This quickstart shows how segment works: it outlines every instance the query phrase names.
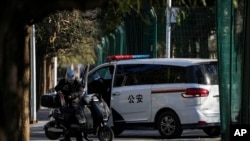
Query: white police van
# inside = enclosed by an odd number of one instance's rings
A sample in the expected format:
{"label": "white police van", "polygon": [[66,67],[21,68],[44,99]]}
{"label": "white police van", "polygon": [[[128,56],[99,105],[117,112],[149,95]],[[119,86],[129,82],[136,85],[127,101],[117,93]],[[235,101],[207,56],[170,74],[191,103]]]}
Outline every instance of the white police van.
{"label": "white police van", "polygon": [[[220,135],[220,123],[219,100],[218,79],[217,60],[213,59],[192,59],[188,58],[184,59],[170,58],[172,59],[162,58],[137,59],[141,56],[126,55],[124,56],[111,56],[107,58],[112,61],[110,61],[93,68],[89,73],[88,79],[89,83],[89,91],[102,93],[103,97],[112,109],[112,116],[114,133],[118,135],[125,130],[134,129],[145,129],[152,128],[157,129],[163,138],[174,138],[179,137],[182,133],[183,129],[202,129],[210,136],[216,136]],[[95,85],[98,83],[102,83],[104,85]]]}

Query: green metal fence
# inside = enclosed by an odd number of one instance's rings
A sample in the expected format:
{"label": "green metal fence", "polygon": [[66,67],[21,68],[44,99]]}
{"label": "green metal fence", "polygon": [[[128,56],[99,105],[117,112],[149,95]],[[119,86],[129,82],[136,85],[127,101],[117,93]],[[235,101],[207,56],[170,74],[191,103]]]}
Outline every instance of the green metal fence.
{"label": "green metal fence", "polygon": [[189,58],[208,58],[212,57],[209,51],[216,50],[216,44],[209,44],[209,42],[212,42],[216,39],[211,37],[215,36],[215,17],[214,8],[202,7],[196,7],[198,8],[188,9],[181,9],[186,12],[185,16],[186,17],[182,19],[180,23],[172,23],[171,30],[172,28],[171,35],[171,56],[174,57],[178,58],[182,57]]}
{"label": "green metal fence", "polygon": [[[103,55],[102,56],[98,55],[98,63],[102,63],[105,62],[105,57],[109,55],[120,54],[150,54],[151,58],[161,57],[165,57],[166,39],[166,14],[165,7],[152,7],[143,9],[139,15],[136,11],[131,11],[131,13],[126,15],[123,23],[119,26],[117,28],[116,32],[105,36],[102,42],[99,46],[98,53]],[[185,17],[179,23],[175,22],[171,23],[171,57],[178,58],[216,58],[217,56],[216,52],[217,48],[216,43],[215,20],[215,12],[214,7],[210,8],[206,7],[199,8],[187,9],[182,8],[183,11],[185,11]]]}
{"label": "green metal fence", "polygon": [[[150,9],[143,9],[141,15],[140,15],[133,11],[130,14],[126,15],[124,23],[117,27],[117,29],[115,32],[105,36],[102,40],[101,44],[98,45],[97,56],[98,56],[97,60],[97,64],[100,64],[106,62],[105,58],[110,55],[125,54],[148,54],[153,58],[157,57],[157,51],[156,47],[157,41],[157,17],[153,7]],[[146,16],[143,19],[142,16]]]}
{"label": "green metal fence", "polygon": [[232,139],[232,130],[235,124],[239,127],[243,127],[243,125],[250,125],[250,120],[249,116],[250,112],[250,98],[249,100],[250,95],[249,80],[250,82],[249,59],[249,53],[250,25],[249,21],[250,15],[250,2],[247,0],[242,0],[238,1],[238,5],[234,5],[231,0],[221,0],[217,2],[217,16],[218,54],[219,65],[220,87],[220,97],[221,119],[221,128],[222,140],[228,141]]}

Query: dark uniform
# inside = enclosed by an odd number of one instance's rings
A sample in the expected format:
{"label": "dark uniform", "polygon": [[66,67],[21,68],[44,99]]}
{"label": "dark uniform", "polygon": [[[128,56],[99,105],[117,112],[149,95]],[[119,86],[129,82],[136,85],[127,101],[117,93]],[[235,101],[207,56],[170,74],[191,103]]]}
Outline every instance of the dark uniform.
{"label": "dark uniform", "polygon": [[[80,99],[80,97],[83,93],[84,89],[83,86],[80,81],[79,81],[75,79],[70,83],[66,78],[62,78],[64,79],[61,79],[55,88],[56,93],[57,92],[61,91],[63,93],[65,101],[67,106],[76,108]],[[70,135],[66,133],[64,136],[64,139],[61,141],[70,141]],[[82,137],[81,133],[78,133],[76,137],[77,139],[77,141],[82,141]],[[88,138],[86,133],[85,132],[84,137],[85,139],[91,141]]]}
{"label": "dark uniform", "polygon": [[79,98],[82,94],[84,90],[83,86],[81,85],[80,81],[76,80],[74,80],[74,82],[72,84],[66,81],[66,79],[61,79],[58,84],[55,88],[55,89],[57,92],[60,91],[64,94],[65,101],[67,105],[71,107],[72,106],[76,106],[77,102],[78,104]]}

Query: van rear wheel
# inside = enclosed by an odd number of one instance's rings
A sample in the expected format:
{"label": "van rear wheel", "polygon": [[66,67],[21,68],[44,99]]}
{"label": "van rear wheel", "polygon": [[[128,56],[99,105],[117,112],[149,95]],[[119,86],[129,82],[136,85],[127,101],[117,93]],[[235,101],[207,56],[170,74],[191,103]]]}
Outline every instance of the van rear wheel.
{"label": "van rear wheel", "polygon": [[182,129],[180,121],[178,117],[174,112],[170,111],[165,111],[167,112],[163,112],[159,117],[157,123],[157,127],[159,132],[163,138],[175,138],[179,137],[182,133],[183,129]]}

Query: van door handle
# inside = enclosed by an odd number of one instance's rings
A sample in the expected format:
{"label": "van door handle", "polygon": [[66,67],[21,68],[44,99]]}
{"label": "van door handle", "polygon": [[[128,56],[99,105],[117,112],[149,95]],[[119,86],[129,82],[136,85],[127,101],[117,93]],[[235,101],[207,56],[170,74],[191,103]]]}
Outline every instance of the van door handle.
{"label": "van door handle", "polygon": [[121,94],[118,92],[116,92],[111,95],[115,96],[119,96]]}

